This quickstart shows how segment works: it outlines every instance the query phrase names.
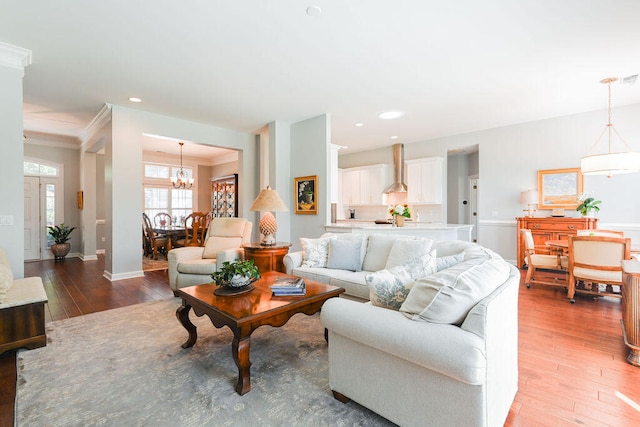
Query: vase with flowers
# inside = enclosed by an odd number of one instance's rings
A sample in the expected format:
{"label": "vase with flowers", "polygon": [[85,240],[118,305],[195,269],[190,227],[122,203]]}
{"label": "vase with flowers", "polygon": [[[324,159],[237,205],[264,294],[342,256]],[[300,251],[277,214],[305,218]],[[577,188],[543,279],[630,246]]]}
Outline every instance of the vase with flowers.
{"label": "vase with flowers", "polygon": [[411,218],[411,215],[409,207],[407,204],[398,204],[389,208],[389,212],[393,218],[394,225],[398,227],[403,227],[405,218]]}

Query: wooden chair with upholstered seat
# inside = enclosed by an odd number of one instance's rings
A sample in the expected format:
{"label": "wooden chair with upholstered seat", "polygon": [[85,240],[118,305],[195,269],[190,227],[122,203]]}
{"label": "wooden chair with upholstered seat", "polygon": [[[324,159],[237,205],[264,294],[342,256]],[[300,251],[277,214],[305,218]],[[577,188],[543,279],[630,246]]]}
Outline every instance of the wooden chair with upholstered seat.
{"label": "wooden chair with upholstered seat", "polygon": [[584,230],[577,230],[577,236],[594,236],[615,237],[619,237],[621,238],[625,236],[623,231],[612,230],[596,229],[586,229]]}
{"label": "wooden chair with upholstered seat", "polygon": [[621,298],[622,274],[621,261],[630,259],[630,252],[631,242],[629,238],[598,236],[569,236],[569,259],[568,270],[569,274],[568,297],[571,303],[575,302],[574,296],[576,292],[592,295],[596,297],[609,296]]}
{"label": "wooden chair with upholstered seat", "polygon": [[[566,276],[566,269],[568,265],[568,257],[563,255],[556,255],[540,254],[536,253],[534,240],[530,229],[521,229],[524,244],[525,254],[525,263],[527,266],[527,272],[525,282],[528,289],[533,284],[537,284],[549,286],[560,286],[567,287]],[[535,275],[538,270],[549,270],[556,275],[553,279],[549,280],[536,279]],[[560,277],[556,276],[560,273]]]}
{"label": "wooden chair with upholstered seat", "polygon": [[204,246],[205,238],[207,231],[208,223],[206,214],[202,212],[193,212],[185,218],[184,224],[185,226],[185,239],[177,239],[177,246],[189,247],[190,246]]}
{"label": "wooden chair with upholstered seat", "polygon": [[154,226],[163,226],[172,225],[172,219],[171,215],[165,212],[159,212],[161,213],[157,213],[154,217]]}
{"label": "wooden chair with upholstered seat", "polygon": [[[150,249],[153,257],[156,261],[158,258],[158,254],[159,250],[166,250],[167,244],[167,238],[163,237],[157,236],[152,226],[151,221],[147,214],[143,212],[143,227],[144,237],[146,240],[145,247]],[[146,249],[145,251],[145,255],[149,255]]]}

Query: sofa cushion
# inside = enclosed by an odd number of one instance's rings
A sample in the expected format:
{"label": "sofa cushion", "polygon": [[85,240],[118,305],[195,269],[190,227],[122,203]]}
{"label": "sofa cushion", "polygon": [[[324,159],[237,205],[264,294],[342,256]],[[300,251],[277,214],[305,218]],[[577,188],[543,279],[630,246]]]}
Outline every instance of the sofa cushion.
{"label": "sofa cushion", "polygon": [[509,277],[509,265],[500,256],[489,250],[478,246],[474,252],[475,256],[452,267],[416,281],[400,309],[409,319],[441,323],[461,325],[470,309],[504,282]]}
{"label": "sofa cushion", "polygon": [[360,257],[362,242],[357,240],[346,240],[330,239],[329,244],[327,264],[327,268],[334,269],[340,269],[354,271],[361,271],[361,257]]}
{"label": "sofa cushion", "polygon": [[363,261],[362,270],[373,272],[385,269],[386,264],[394,242],[399,239],[412,240],[413,236],[406,236],[400,237],[396,235],[372,234],[369,236],[366,254]]}
{"label": "sofa cushion", "polygon": [[437,272],[451,267],[463,261],[464,259],[464,252],[453,255],[449,255],[440,257],[436,257],[436,264]]}
{"label": "sofa cushion", "polygon": [[325,268],[327,264],[328,250],[329,238],[310,239],[308,238],[300,238],[300,242],[303,250],[303,261],[302,266],[307,267]]}
{"label": "sofa cushion", "polygon": [[211,236],[206,239],[204,250],[202,257],[205,259],[215,259],[218,253],[222,251],[236,248],[240,248],[242,244],[242,237],[238,236],[233,237],[215,236]]}
{"label": "sofa cushion", "polygon": [[12,270],[8,266],[4,264],[0,264],[0,303],[4,302],[7,293],[13,282],[13,277]]}
{"label": "sofa cushion", "polygon": [[428,254],[414,258],[408,263],[391,268],[368,274],[364,277],[370,290],[369,298],[372,304],[383,307],[398,310],[406,298],[414,282],[418,279],[427,276],[436,272],[435,259],[435,251],[432,251]]}
{"label": "sofa cushion", "polygon": [[396,239],[393,243],[385,265],[385,269],[389,269],[401,265],[405,264],[413,258],[421,257],[428,254],[431,248],[433,241],[429,239],[424,239],[420,238],[411,240],[403,239]]}
{"label": "sofa cushion", "polygon": [[177,267],[177,271],[181,273],[188,274],[192,274],[209,275],[213,274],[216,270],[216,266],[217,264],[215,259],[198,259],[194,260],[190,260],[186,262],[182,262],[178,263]]}

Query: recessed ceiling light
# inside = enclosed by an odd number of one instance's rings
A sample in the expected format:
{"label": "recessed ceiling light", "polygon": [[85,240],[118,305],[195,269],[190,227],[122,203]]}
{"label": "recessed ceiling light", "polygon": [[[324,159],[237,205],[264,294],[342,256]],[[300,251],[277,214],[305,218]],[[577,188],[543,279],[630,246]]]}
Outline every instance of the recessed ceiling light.
{"label": "recessed ceiling light", "polygon": [[139,103],[143,101],[139,98],[135,97],[131,97],[130,96],[129,101],[135,103]]}
{"label": "recessed ceiling light", "polygon": [[395,136],[391,136],[390,139],[398,139],[398,136],[394,135]]}
{"label": "recessed ceiling light", "polygon": [[355,123],[355,125],[353,126],[358,127],[362,127],[365,125],[362,123]]}
{"label": "recessed ceiling light", "polygon": [[387,111],[389,112],[384,112],[378,115],[379,118],[382,119],[394,119],[402,116],[405,113],[398,111]]}
{"label": "recessed ceiling light", "polygon": [[313,5],[314,6],[309,6],[306,10],[307,15],[310,16],[315,17],[319,16],[322,12],[321,8],[319,6]]}

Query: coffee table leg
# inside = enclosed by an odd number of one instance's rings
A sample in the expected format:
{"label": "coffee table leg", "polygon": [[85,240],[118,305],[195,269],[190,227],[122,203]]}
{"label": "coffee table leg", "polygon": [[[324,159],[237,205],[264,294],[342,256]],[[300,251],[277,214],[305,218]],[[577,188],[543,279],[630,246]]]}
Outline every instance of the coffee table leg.
{"label": "coffee table leg", "polygon": [[182,305],[178,308],[176,312],[176,316],[181,324],[187,330],[189,334],[188,340],[182,344],[182,348],[187,348],[192,346],[195,344],[197,337],[197,329],[195,325],[193,325],[189,318],[189,311],[191,310],[191,306],[183,300]]}
{"label": "coffee table leg", "polygon": [[250,351],[250,336],[246,337],[239,337],[235,335],[232,344],[232,352],[233,358],[238,368],[238,379],[235,390],[238,394],[243,395],[251,390],[250,371],[251,362],[249,357]]}

